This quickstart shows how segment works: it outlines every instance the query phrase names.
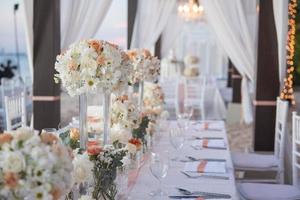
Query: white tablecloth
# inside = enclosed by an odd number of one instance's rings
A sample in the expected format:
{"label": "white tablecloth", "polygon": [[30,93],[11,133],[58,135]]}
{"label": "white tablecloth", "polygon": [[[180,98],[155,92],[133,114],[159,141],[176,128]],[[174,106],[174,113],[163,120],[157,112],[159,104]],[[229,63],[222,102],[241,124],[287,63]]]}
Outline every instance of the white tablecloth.
{"label": "white tablecloth", "polygon": [[[234,172],[229,149],[225,150],[204,149],[200,150],[196,150],[191,147],[192,142],[191,138],[196,135],[200,137],[223,137],[225,142],[228,144],[226,133],[223,121],[219,121],[223,128],[223,131],[195,131],[195,127],[188,130],[186,134],[187,135],[185,143],[182,149],[177,152],[173,149],[169,141],[169,135],[165,132],[159,142],[157,142],[153,148],[156,151],[160,151],[169,150],[171,157],[177,155],[181,159],[186,159],[185,156],[192,156],[198,158],[209,158],[226,159],[226,163],[227,171],[226,175],[229,176],[229,180],[224,180],[208,178],[200,178],[194,179],[188,178],[179,171],[183,170],[185,163],[181,162],[173,162],[171,161],[168,174],[163,181],[163,190],[171,195],[177,194],[176,193],[175,187],[180,187],[192,190],[219,193],[230,194],[233,200],[239,199],[237,194],[235,185]],[[158,181],[151,173],[149,167],[149,162],[146,162],[141,168],[137,180],[130,193],[130,199],[139,200],[155,199],[148,194],[152,191],[158,189]],[[174,126],[174,122],[170,122],[170,126]],[[169,199],[166,197],[162,199]]]}

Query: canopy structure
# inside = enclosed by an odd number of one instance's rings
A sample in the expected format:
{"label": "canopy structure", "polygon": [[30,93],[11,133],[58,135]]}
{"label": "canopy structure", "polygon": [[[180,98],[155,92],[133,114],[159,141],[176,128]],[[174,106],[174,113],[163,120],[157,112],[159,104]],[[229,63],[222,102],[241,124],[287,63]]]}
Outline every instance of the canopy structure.
{"label": "canopy structure", "polygon": [[[175,56],[183,61],[183,54],[195,51],[201,52],[201,60],[202,70],[205,74],[216,73],[222,78],[226,77],[228,63],[233,66],[236,74],[231,78],[242,81],[235,83],[240,87],[243,122],[250,124],[257,120],[261,108],[265,103],[259,102],[272,102],[267,105],[275,104],[278,88],[264,88],[259,86],[264,84],[264,76],[258,73],[264,62],[275,64],[267,67],[279,72],[278,79],[282,83],[285,76],[286,66],[286,53],[285,49],[288,25],[287,1],[279,1],[265,0],[273,7],[268,12],[263,9],[264,3],[251,0],[233,0],[229,1],[217,0],[201,0],[205,15],[200,23],[186,22],[178,15],[177,11],[179,2],[172,0],[161,1],[157,0],[150,1],[146,0],[133,0],[128,2],[128,48],[141,48],[156,49],[162,57],[166,57],[171,49],[175,49]],[[60,22],[55,26],[60,26],[60,49],[64,50],[72,42],[85,38],[92,38],[101,25],[111,4],[109,0],[100,1],[96,0],[86,1],[80,0],[74,1],[62,0],[52,9],[60,9]],[[35,50],[34,41],[34,34],[44,34],[35,30],[33,25],[37,18],[34,8],[39,5],[38,0],[21,0],[24,11],[26,39],[30,70],[34,79],[37,75],[34,71],[38,70],[34,54]],[[273,62],[269,60],[263,61],[259,58],[266,52],[258,51],[259,47],[267,44],[260,44],[262,37],[271,38],[271,32],[263,32],[266,28],[267,16],[270,23],[275,23],[278,46],[278,54],[270,57],[279,60]],[[273,90],[268,97],[259,94],[260,88],[264,90]],[[39,66],[39,68],[49,67],[53,65],[53,60],[49,65]],[[46,92],[41,96],[53,96]],[[214,59],[210,58],[213,52],[216,55]],[[272,110],[273,119],[275,107],[273,105]],[[184,50],[185,46],[189,46],[189,49]],[[33,94],[38,97],[42,94]],[[197,41],[196,45],[191,41]],[[42,85],[36,82],[33,84]],[[181,56],[179,51],[183,52]]]}

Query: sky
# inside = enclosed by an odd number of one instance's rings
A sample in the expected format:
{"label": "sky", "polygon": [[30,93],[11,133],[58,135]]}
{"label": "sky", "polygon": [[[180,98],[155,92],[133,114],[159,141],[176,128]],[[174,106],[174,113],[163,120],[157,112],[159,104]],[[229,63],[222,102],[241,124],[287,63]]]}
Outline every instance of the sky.
{"label": "sky", "polygon": [[[104,20],[100,29],[96,32],[95,38],[110,41],[118,44],[124,48],[126,48],[127,38],[127,0],[113,0],[110,8]],[[14,15],[13,10],[14,4],[19,2],[19,0],[0,0],[0,52],[4,50],[6,52],[16,52],[14,33],[15,35],[14,26]],[[24,25],[22,9],[19,8],[16,14],[18,33],[18,41],[20,52],[26,52],[26,47],[24,29]],[[64,12],[60,13],[63,14]]]}

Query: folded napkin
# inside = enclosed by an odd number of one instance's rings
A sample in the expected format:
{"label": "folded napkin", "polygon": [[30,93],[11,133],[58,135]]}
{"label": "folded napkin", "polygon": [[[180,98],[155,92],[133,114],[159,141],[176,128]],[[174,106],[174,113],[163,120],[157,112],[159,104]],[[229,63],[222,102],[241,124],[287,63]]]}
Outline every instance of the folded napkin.
{"label": "folded napkin", "polygon": [[220,130],[220,131],[225,129],[224,124],[223,122],[217,122],[219,121],[214,122],[210,121],[206,121],[208,122],[205,122],[198,124],[198,128],[200,124],[200,129],[203,130]]}
{"label": "folded napkin", "polygon": [[190,172],[207,173],[226,173],[226,163],[224,162],[209,161],[205,160],[201,160],[200,162],[189,162],[185,164],[183,172]]}
{"label": "folded napkin", "polygon": [[224,149],[222,148],[226,149],[226,144],[224,140],[222,139],[204,139],[200,140],[197,140],[193,141],[192,147],[193,146],[197,148],[217,148]]}

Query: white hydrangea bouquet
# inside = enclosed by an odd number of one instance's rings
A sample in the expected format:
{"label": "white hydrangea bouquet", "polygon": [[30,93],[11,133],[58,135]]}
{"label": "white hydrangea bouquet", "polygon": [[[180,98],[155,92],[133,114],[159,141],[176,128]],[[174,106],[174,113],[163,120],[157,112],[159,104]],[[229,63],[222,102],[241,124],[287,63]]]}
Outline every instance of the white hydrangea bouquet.
{"label": "white hydrangea bouquet", "polygon": [[155,131],[157,124],[158,119],[165,120],[169,117],[169,115],[168,111],[164,110],[164,93],[162,89],[159,85],[160,84],[150,83],[149,82],[145,84],[145,92],[143,100],[144,105],[143,110],[144,115],[145,115],[149,118],[150,122],[148,123],[147,132],[148,134],[152,135]]}
{"label": "white hydrangea bouquet", "polygon": [[152,82],[157,81],[158,77],[160,73],[160,60],[156,57],[152,56],[149,50],[145,49],[136,49],[132,50],[128,50],[127,54],[132,62],[133,64],[134,74],[132,77],[131,83],[137,83],[141,81],[148,81]]}
{"label": "white hydrangea bouquet", "polygon": [[57,82],[61,81],[62,84],[66,89],[70,96],[80,95],[79,117],[80,121],[80,146],[82,149],[86,148],[87,136],[86,119],[87,99],[85,94],[90,93],[95,93],[97,89],[101,89],[103,93],[103,120],[103,143],[107,145],[110,132],[109,122],[110,120],[110,109],[111,93],[120,93],[127,90],[126,89],[133,73],[132,63],[126,53],[117,46],[108,42],[100,40],[82,40],[71,45],[67,51],[57,56],[57,60],[55,64],[55,68],[58,73],[54,75]]}
{"label": "white hydrangea bouquet", "polygon": [[143,112],[147,114],[152,118],[150,119],[156,119],[162,115],[164,116],[166,114],[163,109],[164,101],[164,93],[161,87],[157,84],[148,82],[149,83],[145,83],[145,91],[143,101],[144,101],[144,105]]}
{"label": "white hydrangea bouquet", "polygon": [[80,95],[86,93],[95,93],[97,88],[101,89],[107,93],[117,93],[125,90],[127,86],[132,73],[132,65],[126,53],[119,48],[118,46],[102,40],[83,40],[71,45],[68,50],[57,56],[57,60],[55,64],[55,69],[59,73],[55,75],[56,82],[61,81],[62,84],[66,89],[70,96]]}
{"label": "white hydrangea bouquet", "polygon": [[125,95],[117,97],[113,100],[112,106],[111,119],[112,128],[111,141],[113,144],[120,143],[126,145],[131,137],[132,131],[133,129],[137,129],[139,126],[141,122],[141,115],[137,106],[137,100],[132,97],[126,96],[128,95]]}
{"label": "white hydrangea bouquet", "polygon": [[40,136],[28,128],[22,128],[9,133],[0,134],[0,199],[33,199],[37,200],[52,199],[54,200],[59,198],[68,193],[72,185],[72,178],[71,173],[73,169],[71,154],[66,147],[62,145],[60,140],[55,135],[48,133],[42,133]]}

